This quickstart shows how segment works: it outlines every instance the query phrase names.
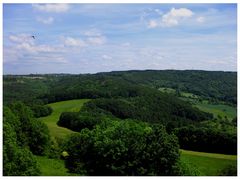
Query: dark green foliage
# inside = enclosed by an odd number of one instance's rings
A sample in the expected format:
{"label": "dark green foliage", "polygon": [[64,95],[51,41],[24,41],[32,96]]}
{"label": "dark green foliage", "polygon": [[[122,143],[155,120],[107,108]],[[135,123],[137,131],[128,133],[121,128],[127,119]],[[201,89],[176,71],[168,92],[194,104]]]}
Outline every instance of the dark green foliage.
{"label": "dark green foliage", "polygon": [[161,71],[155,70],[147,70],[145,71],[129,71],[111,72],[110,74],[113,76],[120,76],[129,82],[148,85],[152,86],[156,88],[163,87],[172,88],[180,91],[189,92],[206,98],[222,100],[236,105],[237,99],[237,72],[206,71],[188,70],[183,71],[175,70],[165,70]]}
{"label": "dark green foliage", "polygon": [[[193,108],[185,102],[161,93],[157,91],[154,93],[156,94],[148,92],[143,96],[128,98],[110,99],[104,98],[100,98],[87,102],[82,108],[80,112],[66,112],[62,113],[58,122],[59,126],[65,127],[75,131],[79,131],[84,128],[88,128],[91,129],[97,124],[105,117],[116,117],[121,119],[125,119],[129,118],[147,122],[152,123],[159,123],[167,125],[168,129],[167,129],[170,133],[174,128],[183,126],[184,125],[197,123],[199,121],[210,119],[213,115],[206,113],[202,112],[195,108]],[[169,125],[172,121],[173,127],[169,128]]]}
{"label": "dark green foliage", "polygon": [[46,106],[40,105],[32,105],[31,108],[32,112],[33,110],[34,116],[34,117],[38,118],[40,117],[44,117],[50,115],[52,112],[52,108],[50,106],[44,105]]}
{"label": "dark green foliage", "polygon": [[[174,98],[170,96],[162,94],[158,92],[152,93],[147,93],[143,96],[135,97],[136,98],[122,99],[97,99],[89,102],[85,104],[86,107],[90,106],[93,107],[93,104],[104,112],[104,111],[108,112],[117,117],[123,119],[129,118],[141,120],[146,121],[152,123],[161,123],[166,124],[172,121],[174,122],[178,122],[179,126],[183,124],[187,124],[205,120],[211,119],[212,115],[208,113],[205,113],[195,108],[193,108],[185,102],[180,100],[175,97]],[[87,108],[90,110],[92,108]]]}
{"label": "dark green foliage", "polygon": [[232,132],[227,132],[216,129],[210,128],[200,127],[188,126],[186,127],[178,128],[175,133],[179,140],[180,147],[183,149],[187,149],[197,151],[208,152],[212,152],[226,154],[236,154],[237,152],[237,137],[236,133]]}
{"label": "dark green foliage", "polygon": [[188,92],[213,100],[221,100],[236,105],[237,99],[237,76],[236,72],[198,71],[188,71],[166,70],[160,71],[149,70],[145,71],[128,71],[116,72],[79,75],[39,75],[35,77],[31,75],[27,76],[4,76],[3,84],[4,90],[4,103],[14,102],[12,101],[20,100],[28,104],[33,102],[38,104],[50,102],[54,102],[73,99],[107,97],[105,98],[118,97],[135,97],[144,94],[141,84],[147,87],[152,87],[157,89],[160,87],[174,88],[177,92],[183,91],[184,92]]}
{"label": "dark green foliage", "polygon": [[8,107],[4,107],[3,114],[4,112],[3,129],[3,174],[6,175],[39,175],[39,170],[35,159],[33,154],[39,155],[43,155],[48,153],[49,148],[50,144],[50,138],[47,126],[41,122],[33,118],[33,114],[29,107],[26,106],[22,103],[18,102],[12,104]]}
{"label": "dark green foliage", "polygon": [[40,155],[47,153],[49,145],[50,145],[50,138],[48,129],[46,125],[40,121],[37,120],[33,118],[33,113],[30,109],[30,108],[24,105],[23,103],[18,102],[10,105],[10,107],[14,114],[18,117],[19,121],[19,126],[17,130],[16,129],[17,134],[17,138],[19,145],[29,147],[33,154]]}
{"label": "dark green foliage", "polygon": [[237,176],[237,163],[234,165],[230,165],[227,167],[221,170],[222,171],[218,174],[221,176]]}
{"label": "dark green foliage", "polygon": [[20,124],[18,121],[18,117],[14,115],[10,109],[5,107],[4,108],[3,129],[3,175],[6,176],[22,176],[39,175],[39,171],[35,158],[34,158],[32,153],[25,147],[20,146],[18,142],[17,141],[18,131],[19,133],[18,125]]}
{"label": "dark green foliage", "polygon": [[176,165],[179,158],[178,146],[176,138],[172,135],[168,135],[162,127],[152,128],[146,124],[141,122],[135,122],[131,120],[122,121],[106,120],[91,131],[87,129],[82,130],[80,134],[76,134],[71,136],[65,145],[66,150],[69,155],[66,164],[70,171],[88,175],[174,175]]}
{"label": "dark green foliage", "polygon": [[90,114],[86,113],[68,112],[63,112],[61,115],[57,124],[60,126],[68,128],[74,131],[80,131],[85,128],[92,129],[93,129],[94,126],[101,121],[101,117],[95,116],[91,116]]}

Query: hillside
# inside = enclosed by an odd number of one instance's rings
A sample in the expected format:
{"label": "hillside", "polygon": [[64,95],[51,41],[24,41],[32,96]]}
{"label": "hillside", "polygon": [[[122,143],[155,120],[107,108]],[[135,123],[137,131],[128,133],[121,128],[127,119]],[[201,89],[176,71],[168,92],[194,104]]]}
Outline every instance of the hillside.
{"label": "hillside", "polygon": [[[174,70],[146,70],[144,71],[125,71],[102,73],[93,74],[71,75],[67,74],[39,75],[19,76],[9,75],[3,77],[4,89],[4,103],[6,103],[17,99],[26,102],[30,102],[34,99],[38,99],[46,103],[64,100],[82,98],[112,97],[121,96],[134,96],[130,93],[135,93],[136,86],[141,89],[141,85],[157,89],[165,87],[168,88],[172,88],[179,91],[188,92],[201,96],[206,99],[222,101],[235,105],[237,101],[237,72],[206,71],[202,71],[188,70],[184,71]],[[127,91],[130,94],[122,94]]]}

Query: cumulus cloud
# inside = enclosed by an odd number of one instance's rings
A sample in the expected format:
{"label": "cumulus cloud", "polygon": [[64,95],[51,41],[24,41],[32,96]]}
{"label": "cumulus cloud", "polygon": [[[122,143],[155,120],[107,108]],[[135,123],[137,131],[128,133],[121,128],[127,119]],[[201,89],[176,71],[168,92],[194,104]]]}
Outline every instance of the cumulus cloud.
{"label": "cumulus cloud", "polygon": [[71,7],[67,4],[57,3],[59,4],[33,4],[32,7],[37,10],[39,11],[51,13],[60,13],[67,12],[70,8]]}
{"label": "cumulus cloud", "polygon": [[65,46],[74,47],[82,47],[86,46],[86,44],[83,40],[75,38],[70,37],[66,37],[64,40],[64,44]]}
{"label": "cumulus cloud", "polygon": [[[161,27],[171,27],[178,26],[182,20],[183,21],[185,19],[190,18],[192,17],[194,13],[189,9],[185,8],[180,8],[178,9],[172,8],[170,11],[164,14],[162,13],[158,13],[160,16],[157,18],[148,20],[147,25],[148,28],[155,28],[160,26]],[[202,16],[200,19],[197,20],[202,21],[204,20]]]}
{"label": "cumulus cloud", "polygon": [[52,17],[45,18],[37,17],[37,21],[42,23],[45,24],[52,24],[54,20],[54,18]]}
{"label": "cumulus cloud", "polygon": [[192,17],[194,13],[190,10],[186,8],[180,8],[178,9],[172,8],[170,11],[162,16],[162,26],[170,27],[175,26],[177,26],[181,20],[187,18]]}

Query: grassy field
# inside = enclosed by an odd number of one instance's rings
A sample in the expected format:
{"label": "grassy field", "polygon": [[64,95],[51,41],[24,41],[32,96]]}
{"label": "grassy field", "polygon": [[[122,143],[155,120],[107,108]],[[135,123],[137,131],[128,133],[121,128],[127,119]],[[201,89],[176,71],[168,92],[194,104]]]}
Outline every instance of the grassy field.
{"label": "grassy field", "polygon": [[64,101],[48,104],[53,110],[53,112],[50,116],[39,118],[41,120],[48,126],[51,136],[59,138],[62,138],[70,134],[74,132],[66,128],[60,127],[57,124],[57,123],[62,112],[76,112],[80,110],[82,106],[85,102],[90,101],[87,99],[81,99],[79,100],[74,100]]}
{"label": "grassy field", "polygon": [[[64,101],[48,104],[53,110],[52,114],[50,116],[39,118],[41,120],[48,126],[50,133],[50,135],[54,138],[56,138],[61,139],[70,134],[74,132],[66,128],[60,127],[56,124],[62,112],[67,112],[65,111],[72,112],[76,112],[80,110],[82,106],[85,102],[90,101],[87,99],[81,99],[79,100],[74,100]],[[46,157],[42,156],[36,156],[37,161],[40,167],[41,175],[44,176],[76,176],[76,174],[71,174],[66,171],[69,171],[65,168],[64,161],[59,159],[50,159]]]}
{"label": "grassy field", "polygon": [[212,104],[202,103],[198,103],[197,102],[196,107],[205,112],[208,112],[213,114],[216,119],[219,116],[221,116],[224,120],[225,116],[229,119],[231,120],[235,117],[237,116],[237,112],[236,108],[233,107],[228,105],[218,104]]}
{"label": "grassy field", "polygon": [[41,176],[75,176],[78,174],[68,173],[68,171],[66,167],[65,169],[64,160],[56,159],[50,159],[46,157],[42,156],[35,156],[38,162],[41,173]]}
{"label": "grassy field", "polygon": [[194,151],[180,150],[181,154],[181,160],[189,164],[189,165],[197,168],[201,176],[215,176],[219,175],[220,171],[231,165],[236,165],[237,163],[237,156],[235,155],[225,155],[221,154],[209,153],[198,152]]}
{"label": "grassy field", "polygon": [[[231,120],[237,116],[237,109],[231,106],[220,103],[221,104],[212,104],[208,102],[208,100],[201,99],[201,97],[198,96],[191,93],[185,92],[181,92],[180,91],[181,95],[180,99],[191,102],[198,108],[203,111],[206,112],[212,113],[214,116],[214,118],[218,118],[218,116],[220,116],[224,119],[226,117],[230,120]],[[171,88],[159,88],[158,90],[162,92],[173,94],[177,91]],[[198,99],[201,100],[201,102],[198,101]]]}

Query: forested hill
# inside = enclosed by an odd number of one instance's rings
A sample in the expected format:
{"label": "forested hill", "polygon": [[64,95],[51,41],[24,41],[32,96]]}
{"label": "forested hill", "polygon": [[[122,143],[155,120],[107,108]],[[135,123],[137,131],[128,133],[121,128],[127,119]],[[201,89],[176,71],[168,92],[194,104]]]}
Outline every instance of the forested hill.
{"label": "forested hill", "polygon": [[227,102],[236,105],[237,101],[237,72],[208,71],[188,70],[181,71],[179,70],[151,70],[139,71],[133,70],[135,71],[122,71],[91,74],[74,75],[64,74],[42,75],[14,76],[4,76],[4,103],[18,100],[26,102],[31,101],[34,99],[45,100],[45,103],[58,101],[62,100],[82,98],[114,97],[119,96],[131,96],[138,95],[135,93],[141,93],[143,86],[157,89],[162,87],[171,88],[179,91],[188,92],[201,96],[208,99],[213,99]]}
{"label": "forested hill", "polygon": [[236,105],[237,99],[237,72],[210,71],[194,70],[147,70],[143,71],[134,70],[130,71],[118,71],[107,73],[98,73],[101,74],[115,76],[119,76],[128,82],[147,85],[157,88],[165,87],[170,88],[177,89],[181,91],[190,92],[194,94],[210,98],[215,98],[219,100],[230,102]]}

